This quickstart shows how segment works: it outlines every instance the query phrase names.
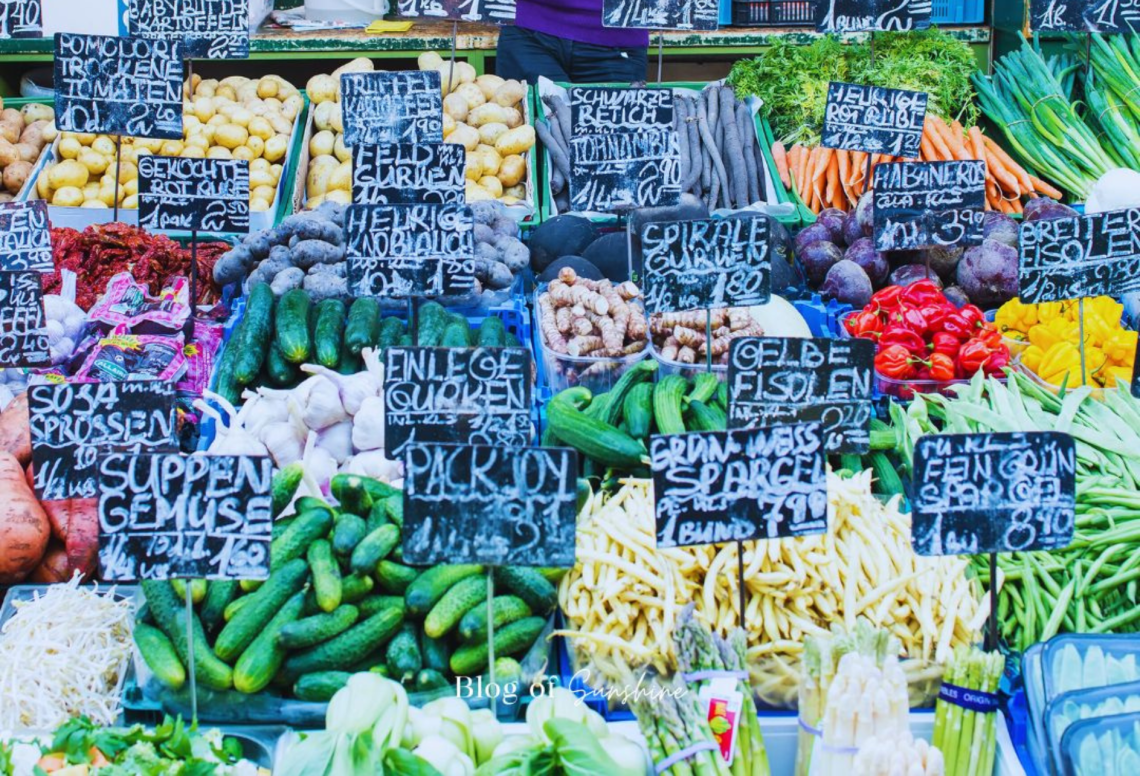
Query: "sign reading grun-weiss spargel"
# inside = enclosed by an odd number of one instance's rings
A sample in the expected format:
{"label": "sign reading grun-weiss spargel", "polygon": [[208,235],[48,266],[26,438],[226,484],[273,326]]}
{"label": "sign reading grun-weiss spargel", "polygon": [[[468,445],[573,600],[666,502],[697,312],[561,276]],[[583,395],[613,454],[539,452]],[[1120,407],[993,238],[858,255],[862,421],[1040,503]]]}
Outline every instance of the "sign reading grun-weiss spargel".
{"label": "sign reading grun-weiss spargel", "polygon": [[952,161],[948,162],[903,162],[877,165],[874,170],[873,211],[875,248],[880,251],[907,250],[954,245],[965,246],[981,244],[983,235],[986,163],[981,161]]}
{"label": "sign reading grun-weiss spargel", "polygon": [[918,157],[923,129],[928,95],[924,92],[919,92],[839,82],[830,82],[828,89],[821,143],[823,147],[903,157]]}
{"label": "sign reading grun-weiss spargel", "polygon": [[619,212],[645,207],[672,206],[680,201],[681,175],[679,138],[673,124],[673,90],[594,87],[570,88],[571,125],[570,154],[571,173],[569,182],[572,208],[578,212]]}
{"label": "sign reading grun-weiss spargel", "polygon": [[102,578],[108,581],[130,581],[179,578],[232,579],[265,579],[268,575],[272,520],[271,489],[274,462],[268,457],[165,454],[137,455],[115,453],[99,459],[99,555]]}
{"label": "sign reading grun-weiss spargel", "polygon": [[1029,28],[1035,31],[1068,32],[1128,33],[1140,32],[1140,5],[1132,0],[1121,2],[1117,0],[1029,0]]}
{"label": "sign reading grun-weiss spargel", "polygon": [[763,305],[769,301],[771,269],[769,222],[765,217],[738,219],[719,219],[647,223],[642,229],[641,241],[646,309],[653,313],[729,307]]}
{"label": "sign reading grun-weiss spargel", "polygon": [[0,271],[21,271],[52,272],[53,266],[47,204],[44,200],[36,199],[23,202],[12,202],[0,204]]}
{"label": "sign reading grun-weiss spargel", "polygon": [[652,436],[650,452],[655,502],[658,548],[793,537],[827,532],[827,495],[822,426],[814,422],[765,428]]}
{"label": "sign reading grun-weiss spargel", "polygon": [[602,21],[604,27],[626,28],[692,30],[708,31],[717,29],[719,21],[719,4],[717,0],[603,0]]}
{"label": "sign reading grun-weiss spargel", "polygon": [[405,454],[403,554],[406,563],[425,565],[474,563],[492,566],[510,565],[548,567],[568,567],[574,565],[577,504],[577,455],[568,448],[550,448],[423,444],[409,444]]}
{"label": "sign reading grun-weiss spargel", "polygon": [[874,343],[865,339],[745,338],[731,342],[728,366],[728,428],[764,427],[778,424],[817,421],[821,423],[827,453],[866,453],[869,448],[869,424],[872,414],[872,382]]}
{"label": "sign reading grun-weiss spargel", "polygon": [[139,223],[143,228],[153,231],[204,231],[215,234],[230,233],[247,233],[249,229],[249,161],[170,157],[146,155],[138,158]]}
{"label": "sign reading grun-weiss spargel", "polygon": [[821,0],[816,5],[816,29],[820,32],[836,34],[870,31],[906,31],[927,29],[930,25],[932,0],[834,0]]}
{"label": "sign reading grun-weiss spargel", "polygon": [[139,38],[183,41],[187,57],[211,59],[244,58],[249,56],[249,29],[250,21],[249,0],[128,0],[127,25],[129,34]]}
{"label": "sign reading grun-weiss spargel", "polygon": [[514,24],[516,13],[516,0],[397,0],[397,14],[402,17],[438,19],[444,19],[492,24]]}
{"label": "sign reading grun-weiss spargel", "polygon": [[340,87],[344,145],[350,148],[359,144],[426,143],[443,143],[441,75],[435,71],[371,71],[342,74]]}
{"label": "sign reading grun-weiss spargel", "polygon": [[184,49],[181,42],[172,40],[149,40],[138,38],[57,33],[55,37],[54,63],[55,119],[58,128],[63,131],[181,140],[183,136],[182,99]]}
{"label": "sign reading grun-weiss spargel", "polygon": [[1019,285],[1021,300],[1026,303],[1037,303],[1106,295],[1116,297],[1140,290],[1140,207],[1074,217],[1026,222],[1021,226],[1020,239]]}
{"label": "sign reading grun-weiss spargel", "polygon": [[1075,484],[1076,452],[1073,437],[1055,432],[1025,432],[934,435],[920,438],[915,445],[913,465],[914,479],[912,542],[917,554],[932,556],[1062,549],[1072,541],[1075,522]]}

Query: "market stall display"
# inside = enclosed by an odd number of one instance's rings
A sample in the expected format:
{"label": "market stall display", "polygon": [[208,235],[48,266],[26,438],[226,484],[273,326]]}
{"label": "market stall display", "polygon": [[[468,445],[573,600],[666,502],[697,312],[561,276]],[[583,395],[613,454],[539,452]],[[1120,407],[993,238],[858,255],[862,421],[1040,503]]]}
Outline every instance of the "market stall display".
{"label": "market stall display", "polygon": [[54,111],[51,106],[33,102],[16,107],[4,107],[4,102],[0,100],[0,161],[0,203],[18,199],[32,181],[32,170],[50,139],[48,128],[54,119]]}

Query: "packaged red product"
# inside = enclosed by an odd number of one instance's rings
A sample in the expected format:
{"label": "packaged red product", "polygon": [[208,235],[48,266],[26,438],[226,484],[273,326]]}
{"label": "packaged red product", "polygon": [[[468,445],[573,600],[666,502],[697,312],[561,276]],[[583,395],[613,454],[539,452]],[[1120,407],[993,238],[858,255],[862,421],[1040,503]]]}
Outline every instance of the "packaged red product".
{"label": "packaged red product", "polygon": [[106,292],[91,308],[88,316],[90,321],[104,324],[110,328],[125,327],[135,333],[174,331],[182,329],[190,314],[188,282],[184,277],[177,277],[155,297],[149,295],[146,286],[136,282],[129,273],[119,273],[108,282]]}
{"label": "packaged red product", "polygon": [[224,326],[195,319],[193,338],[185,346],[183,351],[186,358],[186,371],[176,385],[176,390],[200,396],[209,386],[215,359],[223,338]]}
{"label": "packaged red product", "polygon": [[182,335],[173,336],[139,335],[131,334],[122,326],[100,340],[90,353],[83,365],[69,382],[109,382],[113,381],[158,380],[175,381],[186,368],[186,358],[183,352],[184,342]]}

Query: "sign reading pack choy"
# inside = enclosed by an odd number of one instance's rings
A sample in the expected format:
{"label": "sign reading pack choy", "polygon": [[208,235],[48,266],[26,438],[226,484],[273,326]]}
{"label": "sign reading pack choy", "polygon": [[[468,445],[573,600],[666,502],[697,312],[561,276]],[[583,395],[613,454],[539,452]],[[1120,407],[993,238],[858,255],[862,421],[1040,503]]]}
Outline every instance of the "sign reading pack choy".
{"label": "sign reading pack choy", "polygon": [[215,234],[228,233],[247,233],[249,229],[249,161],[233,160],[169,157],[146,155],[138,158],[139,223],[143,228],[153,231],[204,231]]}

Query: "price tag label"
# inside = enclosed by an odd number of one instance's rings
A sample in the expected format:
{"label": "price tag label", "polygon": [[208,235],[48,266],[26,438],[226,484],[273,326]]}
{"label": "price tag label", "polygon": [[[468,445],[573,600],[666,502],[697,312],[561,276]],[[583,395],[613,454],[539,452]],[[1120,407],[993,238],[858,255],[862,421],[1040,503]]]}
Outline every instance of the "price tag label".
{"label": "price tag label", "polygon": [[47,204],[44,200],[37,199],[23,202],[12,202],[0,204],[0,271],[11,271],[52,272],[54,268],[50,238]]}
{"label": "price tag label", "polygon": [[214,234],[231,233],[249,233],[249,162],[244,160],[200,159],[145,155],[138,158],[139,192],[139,225],[150,231],[203,231]]}
{"label": "price tag label", "polygon": [[385,352],[385,447],[391,459],[399,459],[408,443],[474,444],[496,447],[522,447],[531,443],[531,358],[526,348],[388,348]]}
{"label": "price tag label", "polygon": [[0,367],[44,367],[49,365],[50,359],[47,338],[41,332],[45,322],[41,276],[39,272],[9,271],[0,273]]}
{"label": "price tag label", "polygon": [[345,146],[408,143],[443,143],[441,75],[435,71],[373,71],[342,74],[340,87]]}
{"label": "price tag label", "polygon": [[670,89],[639,89],[592,87],[570,88],[571,127],[570,152],[571,173],[569,182],[572,208],[578,212],[619,212],[645,207],[673,206],[679,203],[681,191],[679,138],[673,124],[673,95]]}
{"label": "price tag label", "polygon": [[877,165],[874,169],[873,212],[875,248],[880,251],[905,250],[955,245],[967,246],[980,244],[982,240],[985,200],[985,163],[980,161],[954,161],[950,162],[905,162]]}
{"label": "price tag label", "polygon": [[735,219],[719,219],[648,223],[642,228],[641,239],[646,309],[652,312],[669,312],[767,304],[770,298],[771,268],[769,223],[766,217]]}
{"label": "price tag label", "polygon": [[577,504],[577,455],[567,448],[511,448],[477,445],[444,445],[415,443],[408,445],[405,457],[403,551],[405,561],[412,564],[475,563],[496,566],[570,567],[574,565]]}
{"label": "price tag label", "polygon": [[822,428],[818,422],[764,428],[652,436],[650,454],[655,497],[657,548],[687,546],[765,539],[775,539],[822,533],[827,531],[827,492]]}
{"label": "price tag label", "polygon": [[914,484],[912,541],[916,554],[934,556],[1063,549],[1071,543],[1075,522],[1075,444],[1071,436],[1055,432],[961,434],[924,436],[916,442],[913,462]]}
{"label": "price tag label", "polygon": [[604,27],[667,30],[683,30],[706,31],[717,30],[719,23],[719,3],[715,0],[603,0],[602,21]]}
{"label": "price tag label", "polygon": [[190,58],[219,59],[245,58],[249,56],[250,13],[248,0],[127,0],[127,28],[130,36],[152,40],[180,41],[184,44],[186,56]]}
{"label": "price tag label", "polygon": [[503,25],[513,25],[516,17],[516,0],[397,0],[398,16],[410,18],[442,19]]}
{"label": "price tag label", "polygon": [[1031,30],[1038,31],[1116,33],[1140,33],[1140,6],[1133,2],[1119,2],[1115,0],[1029,0],[1029,25]]}
{"label": "price tag label", "polygon": [[30,386],[28,390],[35,493],[44,501],[92,498],[98,496],[98,463],[109,452],[149,453],[177,451],[173,385],[163,381],[87,383]]}
{"label": "price tag label", "polygon": [[462,205],[354,205],[348,207],[345,218],[349,282],[356,295],[388,298],[461,296],[475,291],[474,263],[474,219],[471,209]]}
{"label": "price tag label", "polygon": [[352,147],[352,197],[354,203],[370,205],[389,204],[465,204],[466,148],[455,143],[433,143],[417,144],[401,143],[380,145],[358,144]]}
{"label": "price tag label", "polygon": [[828,89],[821,143],[823,147],[902,157],[918,157],[928,97],[927,93],[837,82],[830,82]]}
{"label": "price tag label", "polygon": [[271,485],[274,465],[269,457],[164,454],[140,455],[113,453],[99,460],[99,560],[103,580],[118,582],[180,578],[231,579],[267,579],[272,524]]}
{"label": "price tag label", "polygon": [[902,31],[923,30],[929,28],[933,0],[907,0],[901,3],[884,0],[824,0],[816,4],[816,28],[818,32],[839,34],[869,31]]}
{"label": "price tag label", "polygon": [[1140,290],[1140,207],[1070,218],[1052,219],[1022,223],[1020,234],[1019,287],[1021,301],[1028,304],[1106,295],[1117,297]]}
{"label": "price tag label", "polygon": [[728,372],[728,428],[765,427],[788,423],[819,422],[824,436],[824,450],[828,453],[866,453],[869,448],[869,424],[872,414],[872,382],[874,342],[860,339],[748,338],[735,339],[730,346]]}
{"label": "price tag label", "polygon": [[42,21],[43,17],[41,0],[3,0],[0,4],[0,39],[27,38],[38,38],[43,37]]}
{"label": "price tag label", "polygon": [[62,131],[182,140],[183,135],[182,89],[184,78],[184,50],[180,41],[56,33],[55,38],[54,66],[55,108],[56,125]]}

